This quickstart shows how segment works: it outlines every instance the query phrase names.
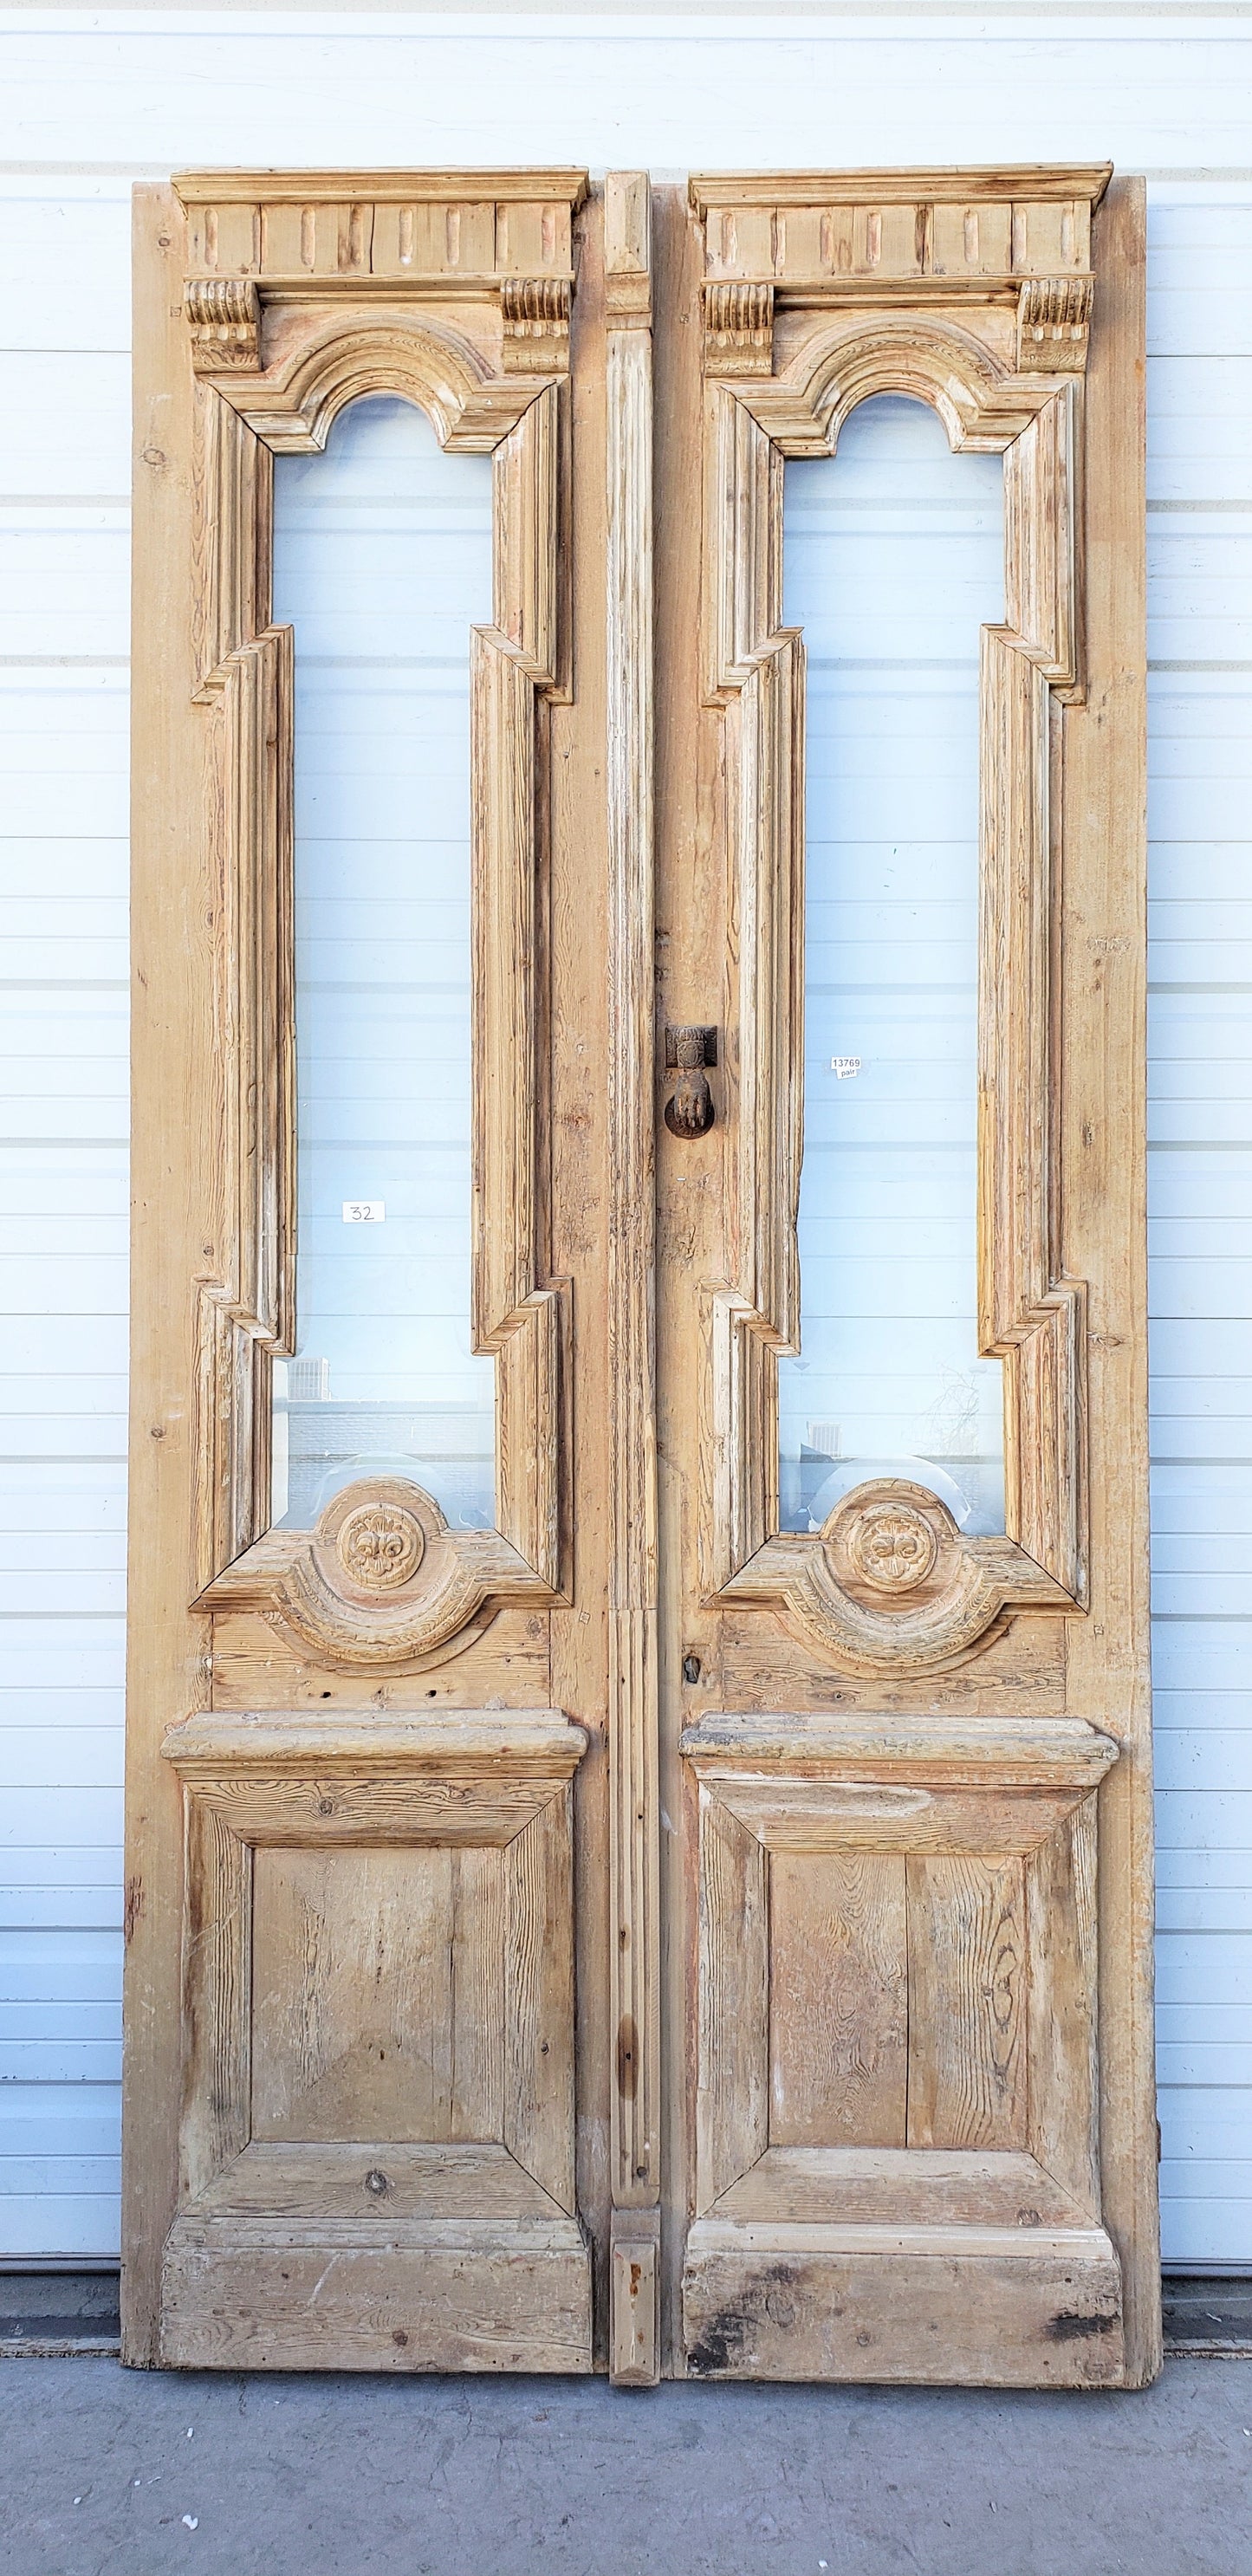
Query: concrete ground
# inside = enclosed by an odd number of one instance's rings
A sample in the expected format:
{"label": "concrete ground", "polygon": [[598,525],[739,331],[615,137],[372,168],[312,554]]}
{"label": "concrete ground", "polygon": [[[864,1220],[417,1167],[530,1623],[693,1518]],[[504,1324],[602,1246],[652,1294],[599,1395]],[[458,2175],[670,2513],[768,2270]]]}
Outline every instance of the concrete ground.
{"label": "concrete ground", "polygon": [[766,2576],[1158,2576],[1252,2576],[1252,2360],[1172,2360],[1154,2389],[1135,2396],[670,2385],[652,2393],[614,2393],[601,2381],[133,2374],[109,2359],[30,2360],[0,2364],[0,2569],[8,2576],[328,2576]]}

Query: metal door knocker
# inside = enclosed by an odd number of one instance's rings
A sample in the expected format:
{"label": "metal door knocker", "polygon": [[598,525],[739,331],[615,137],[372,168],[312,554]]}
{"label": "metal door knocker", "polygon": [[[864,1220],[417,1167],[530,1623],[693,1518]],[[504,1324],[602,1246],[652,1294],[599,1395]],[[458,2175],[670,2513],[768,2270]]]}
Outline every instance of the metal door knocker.
{"label": "metal door knocker", "polygon": [[684,1026],[666,1029],[666,1069],[679,1071],[681,1077],[664,1109],[665,1124],[675,1136],[689,1138],[705,1134],[714,1123],[715,1110],[705,1068],[717,1064],[717,1027]]}

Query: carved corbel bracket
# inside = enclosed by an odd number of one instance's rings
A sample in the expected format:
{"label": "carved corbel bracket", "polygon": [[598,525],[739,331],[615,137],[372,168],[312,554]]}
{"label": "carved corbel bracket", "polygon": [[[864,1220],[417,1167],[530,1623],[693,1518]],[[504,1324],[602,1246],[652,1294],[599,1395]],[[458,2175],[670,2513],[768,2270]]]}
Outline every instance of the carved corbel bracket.
{"label": "carved corbel bracket", "polygon": [[551,278],[506,278],[500,287],[503,328],[502,367],[506,376],[566,373],[569,363],[570,280]]}
{"label": "carved corbel bracket", "polygon": [[204,1588],[197,1607],[256,1611],[300,1653],[329,1669],[362,1672],[418,1670],[471,1644],[505,1601],[548,1606],[553,1591],[516,1550],[495,1532],[451,1531],[432,1496],[403,1478],[374,1478],[343,1488],[326,1507],[313,1533],[275,1529],[267,1532]]}
{"label": "carved corbel bracket", "polygon": [[244,278],[188,279],[184,291],[184,305],[191,336],[193,367],[198,376],[233,369],[255,369],[259,362],[260,299],[254,281]]}
{"label": "carved corbel bracket", "polygon": [[771,282],[705,280],[702,291],[703,321],[703,362],[705,374],[732,378],[769,377],[773,370],[774,287]]}
{"label": "carved corbel bracket", "polygon": [[1016,362],[1019,372],[1080,373],[1086,369],[1094,283],[1090,274],[1067,278],[1033,278],[1023,281],[1018,302]]}

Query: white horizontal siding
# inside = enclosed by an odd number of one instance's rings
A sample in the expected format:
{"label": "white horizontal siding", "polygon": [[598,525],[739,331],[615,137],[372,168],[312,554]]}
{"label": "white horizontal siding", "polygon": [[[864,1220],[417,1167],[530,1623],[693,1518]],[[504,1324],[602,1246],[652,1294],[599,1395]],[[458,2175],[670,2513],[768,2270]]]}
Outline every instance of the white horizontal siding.
{"label": "white horizontal siding", "polygon": [[[1150,576],[1150,1271],[1153,1444],[1153,1598],[1158,1842],[1158,2027],[1164,2252],[1173,2261],[1252,2261],[1252,1483],[1252,886],[1248,848],[1252,761],[1252,461],[1245,422],[1252,347],[1252,190],[1224,183],[1195,203],[1162,187],[1152,193],[1149,240]],[[1188,290],[1187,271],[1202,263],[1210,287]]]}
{"label": "white horizontal siding", "polygon": [[0,1735],[0,2171],[2,2251],[106,2252],[115,2245],[122,1437],[125,1064],[120,912],[125,880],[126,497],[129,481],[129,183],[188,164],[388,164],[562,160],[657,169],[1099,158],[1151,173],[1150,426],[1154,1547],[1161,1888],[1160,2017],[1166,2253],[1176,2259],[1252,2260],[1252,1677],[1246,1579],[1252,1559],[1252,1061],[1246,833],[1252,763],[1252,188],[1246,111],[1252,23],[1191,8],[1003,14],[964,14],[478,16],[196,9],[0,12],[4,295],[0,310],[0,752],[6,945],[0,1054],[5,1426],[0,1436],[0,1565],[7,1569]]}

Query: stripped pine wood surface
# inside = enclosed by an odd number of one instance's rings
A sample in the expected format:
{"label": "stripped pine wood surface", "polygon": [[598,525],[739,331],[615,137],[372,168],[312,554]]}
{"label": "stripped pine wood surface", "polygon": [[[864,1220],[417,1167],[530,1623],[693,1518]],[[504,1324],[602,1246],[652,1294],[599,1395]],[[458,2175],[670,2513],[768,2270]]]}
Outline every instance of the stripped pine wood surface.
{"label": "stripped pine wood surface", "polygon": [[[640,107],[635,38],[597,23],[514,31],[488,52],[461,28],[374,25],[294,12],[249,39],[255,82],[240,87],[237,30],[196,26],[175,6],[64,37],[32,26],[10,66],[12,94],[42,157],[4,177],[10,276],[5,386],[6,665],[1,692],[11,897],[5,920],[16,992],[4,1039],[13,1131],[5,1561],[11,1586],[3,1755],[13,1847],[4,1877],[13,2013],[3,2052],[5,2253],[109,2256],[117,2251],[117,1997],[124,1922],[138,1943],[163,1901],[159,1876],[124,1891],[120,1827],[125,1361],[125,851],[130,179],[218,157],[285,165],[306,188],[341,116],[336,30],[353,47],[360,157],[401,173],[416,151],[410,99],[415,62],[443,158],[529,160],[536,100],[559,81],[570,133],[598,166],[623,154],[669,168],[761,160],[759,42],[716,11],[651,38],[653,77]],[[1252,2250],[1246,2108],[1247,1770],[1239,1724],[1248,1490],[1239,1333],[1248,1302],[1236,1227],[1248,1202],[1236,1098],[1244,1079],[1247,968],[1239,836],[1247,770],[1247,240],[1240,31],[1137,16],[1077,38],[993,2],[976,27],[948,13],[851,50],[834,27],[772,28],[778,157],[795,167],[820,162],[841,119],[868,164],[991,163],[1003,148],[1003,76],[1010,62],[1021,149],[1038,155],[1081,114],[1090,150],[1151,173],[1148,275],[1155,1109],[1153,1266],[1160,2068],[1166,2249],[1176,2260],[1236,2259]],[[701,1609],[686,1624],[715,1705],[821,1710],[833,1688],[817,1654],[745,1610],[714,1653]],[[595,1716],[575,1647],[603,1669],[601,1612],[552,1613],[553,1657],[517,1618],[504,1694]],[[1043,1711],[1064,1704],[1054,1620],[1017,1620],[967,1672],[964,1703],[994,1716],[1002,1677]],[[593,1746],[577,1779],[586,1857],[582,2013],[590,2066],[613,2059],[595,2019],[603,1973]],[[569,919],[585,901],[599,827],[594,755],[559,733],[555,786],[580,834]],[[186,1524],[176,1422],[152,1415],[166,1437],[132,1479],[145,1545]],[[255,1620],[249,1653],[282,1663],[277,1704],[356,1703],[357,1679],[291,1661]],[[313,269],[337,276],[367,172],[357,168],[314,210]],[[561,1166],[591,1201],[591,1175],[577,1152],[590,1068],[559,1049]],[[481,199],[457,197],[437,228],[414,206],[410,265],[446,278],[449,212],[469,256]],[[176,1600],[170,1628],[133,1649],[146,1688],[171,1655],[189,1708],[204,1683]],[[452,1706],[488,1696],[478,1645],[421,1684]],[[175,483],[182,469],[155,408],[141,423],[139,481]],[[1094,1318],[1089,1387],[1098,1406],[1131,1365]],[[587,2075],[598,2106],[581,2147],[586,2207],[597,2205],[607,2077]],[[583,596],[581,689],[595,688],[594,614],[604,575],[593,545]],[[929,230],[933,257],[964,253],[962,209],[939,201]],[[822,265],[821,233],[781,203],[785,252]],[[204,642],[199,674],[264,621],[250,593],[233,629]],[[213,1681],[246,1709],[266,1694],[230,1651]],[[161,1079],[147,1036],[166,995],[136,993],[139,1063]],[[402,201],[393,199],[370,254],[400,269]],[[140,575],[139,674],[166,574]],[[603,443],[601,399],[584,373],[578,435]],[[692,318],[660,329],[669,353],[699,330]],[[908,1683],[874,1687],[875,1704],[909,1706]],[[585,239],[571,338],[595,258]],[[880,259],[901,210],[883,202]],[[180,299],[174,260],[158,317]]]}
{"label": "stripped pine wood surface", "polygon": [[341,2141],[411,2135],[426,2141],[495,2138],[502,2134],[503,1998],[496,1972],[503,1935],[502,1857],[490,1849],[444,1846],[416,1850],[259,1850],[254,1865],[252,2136],[260,2141]]}
{"label": "stripped pine wood surface", "polygon": [[[368,287],[369,223],[335,214],[338,267],[319,285],[317,208],[342,206],[331,174],[314,193],[310,288],[251,271],[259,182],[231,183],[232,278],[192,277],[180,397],[190,426],[225,405],[259,446],[307,453],[351,394],[390,387],[425,408],[444,444],[494,452],[495,625],[474,635],[474,1333],[497,1363],[497,1531],[454,1525],[410,1479],[375,1476],[330,1497],[311,1530],[264,1530],[268,1364],[286,1329],[259,1243],[248,1157],[212,1154],[252,1084],[271,1085],[257,1137],[277,1210],[291,1157],[282,1047],[241,1043],[284,1005],[283,918],[260,901],[286,847],[288,648],[243,634],[180,715],[205,732],[232,689],[251,716],[221,730],[218,801],[189,802],[191,854],[227,878],[226,935],[209,981],[225,1042],[191,1049],[221,1238],[199,1302],[201,1447],[190,1493],[216,1638],[239,1636],[221,1708],[167,1708],[160,1756],[192,1819],[185,1907],[214,1931],[183,1951],[183,2011],[194,2040],[181,2179],[154,2300],[127,2327],[134,2356],[378,2366],[386,2330],[401,2366],[609,2367],[618,2378],[853,2373],[1079,2384],[1142,2380],[1155,2368],[1151,2177],[1123,2198],[1107,2108],[1096,2158],[1096,2093],[1141,2004],[1140,1877],[1101,1841],[1101,1920],[1091,1908],[1092,1838],[1146,1776],[1139,1742],[1109,1712],[1109,1674],[1143,1669],[1142,1599],[1128,1577],[1139,1513],[1101,1521],[1103,1626],[1088,1608],[1087,1520],[1111,1461],[1143,1480],[1134,1386],[1098,1416],[1085,1400],[1088,1307],[1130,1321],[1131,1273],[1109,1285],[1101,1210],[1057,1191],[1071,1142],[1058,1081],[1092,1009],[1080,970],[1094,827],[1068,782],[1096,719],[1112,726],[1123,789],[1143,762],[1134,655],[1115,705],[1102,694],[1142,548],[1124,519],[1087,597],[1088,522],[1133,409],[1135,302],[1090,297],[1106,276],[1105,169],[960,175],[961,230],[932,172],[877,210],[858,175],[705,181],[650,205],[637,174],[595,191],[548,173],[539,271],[417,275],[394,317]],[[934,405],[954,446],[1008,454],[1008,627],[984,630],[980,1210],[984,1343],[1005,1365],[1007,1529],[961,1523],[926,1482],[878,1472],[803,1527],[780,1527],[776,1370],[799,1332],[796,1220],[803,1134],[804,641],[781,625],[784,459],[823,460],[858,403],[899,392]],[[397,2224],[401,2304],[376,2305],[391,2148],[498,2150],[545,2195],[527,2211],[467,2206],[470,2166],[422,2167],[425,2208]],[[204,633],[265,605],[238,570],[264,478],[228,471],[198,483],[200,586],[228,586]],[[809,1703],[726,1705],[727,1643],[766,1658],[778,1628],[809,1653]],[[651,1085],[654,849],[662,1050],[701,1112],[664,1118]],[[1141,854],[1131,800],[1105,899],[1139,919]],[[1135,949],[1126,932],[1109,1061],[1135,1043]],[[315,2251],[335,2262],[336,2298],[312,2325],[298,2298]],[[465,1650],[484,1696],[454,1703],[426,1678]],[[846,2163],[876,2156],[874,2213],[849,2217]],[[673,1845],[664,2015],[659,1908],[664,1822]],[[175,2016],[154,2029],[169,2090],[182,2060]],[[1145,2103],[1144,2068],[1121,2094],[1121,2153]],[[561,203],[579,231],[577,290],[561,270]],[[284,1697],[291,1669],[357,1685]],[[494,240],[521,241],[519,175]],[[1128,1191],[1141,1180],[1142,1136],[1123,1134]],[[344,2154],[370,2149],[353,2214]],[[702,529],[684,504],[695,467],[709,502]],[[444,201],[407,173],[403,208]],[[1090,327],[1102,369],[1079,405]]]}
{"label": "stripped pine wood surface", "polygon": [[627,2213],[659,2210],[661,2054],[659,2003],[659,1886],[655,1352],[653,629],[651,191],[646,173],[611,173],[605,183],[607,580],[606,673],[610,1013],[608,1078],[609,1416],[606,1453],[613,1554],[609,1571],[612,1900],[617,2066],[612,2132],[615,2259],[610,2297],[626,2301],[630,2328],[613,2328],[612,2368],[632,2384],[649,2384],[660,2374],[652,2238]]}
{"label": "stripped pine wood surface", "polygon": [[904,1859],[872,1851],[818,1855],[774,1849],[770,1862],[770,2143],[782,2146],[904,2145],[910,2067],[908,1941]]}
{"label": "stripped pine wood surface", "polygon": [[1025,2022],[1030,1999],[1022,1862],[961,1855],[908,1861],[909,1983],[909,2060],[908,2139],[910,2146],[1013,2149],[1025,2145],[1027,2105]]}

